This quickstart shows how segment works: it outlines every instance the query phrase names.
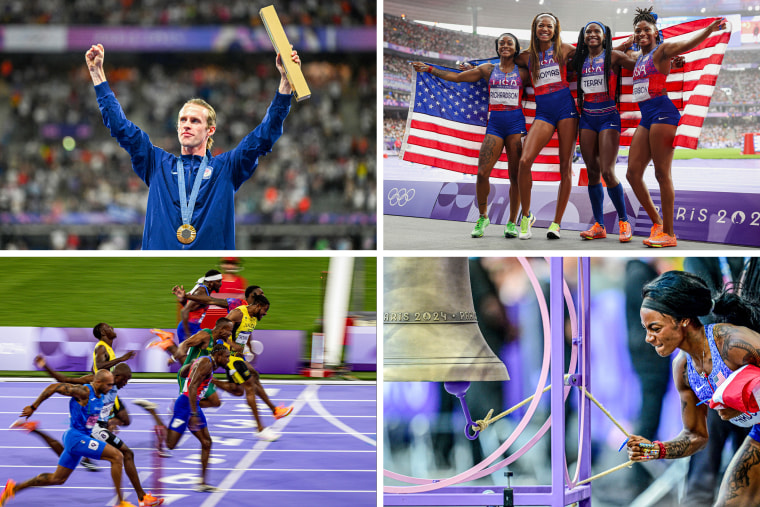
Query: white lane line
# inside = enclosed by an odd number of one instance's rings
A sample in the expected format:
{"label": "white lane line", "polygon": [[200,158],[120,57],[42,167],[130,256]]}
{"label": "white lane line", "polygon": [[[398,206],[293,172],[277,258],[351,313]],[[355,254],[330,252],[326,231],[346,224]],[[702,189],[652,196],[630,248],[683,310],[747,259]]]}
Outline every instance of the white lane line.
{"label": "white lane line", "polygon": [[[271,444],[271,442],[259,441],[254,445],[253,449],[249,450],[238,463],[233,471],[228,474],[218,486],[222,491],[219,493],[212,493],[201,505],[201,507],[213,507],[217,505],[225,495],[225,491],[231,489],[244,473],[248,471],[253,464],[267,447]],[[279,420],[273,425],[272,430],[277,431],[283,429],[298,414],[305,404],[305,399],[318,390],[319,386],[315,385],[309,385],[301,392],[295,401],[293,411],[290,416]]]}
{"label": "white lane line", "polygon": [[352,428],[339,420],[324,408],[320,402],[316,392],[307,399],[309,405],[321,416],[330,423],[347,433],[371,445],[376,447],[376,441],[356,431]]}

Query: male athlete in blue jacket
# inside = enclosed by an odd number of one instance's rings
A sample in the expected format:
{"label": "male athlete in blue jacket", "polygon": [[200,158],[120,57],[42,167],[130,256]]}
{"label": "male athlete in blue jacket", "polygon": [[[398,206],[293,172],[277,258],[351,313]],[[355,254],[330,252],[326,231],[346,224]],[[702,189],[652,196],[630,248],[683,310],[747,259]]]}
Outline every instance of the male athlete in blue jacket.
{"label": "male athlete in blue jacket", "polygon": [[[172,249],[231,250],[235,249],[234,194],[256,169],[259,157],[270,152],[274,144],[282,134],[284,120],[289,113],[292,89],[282,64],[281,55],[277,54],[276,65],[282,76],[278,90],[261,123],[232,150],[215,156],[210,151],[216,126],[216,111],[202,99],[192,99],[185,103],[178,115],[177,132],[181,147],[181,156],[176,156],[153,145],[147,134],[127,119],[119,103],[110,88],[103,69],[104,47],[99,44],[91,47],[86,54],[86,62],[93,82],[104,123],[118,142],[130,155],[134,172],[150,187],[141,249],[167,250]],[[300,66],[300,58],[295,51],[289,57]]]}

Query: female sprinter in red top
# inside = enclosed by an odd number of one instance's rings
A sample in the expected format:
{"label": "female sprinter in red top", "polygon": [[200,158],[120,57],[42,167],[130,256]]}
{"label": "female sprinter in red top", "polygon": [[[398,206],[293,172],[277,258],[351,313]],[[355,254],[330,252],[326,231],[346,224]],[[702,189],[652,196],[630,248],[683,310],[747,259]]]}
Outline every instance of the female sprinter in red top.
{"label": "female sprinter in red top", "polygon": [[[634,23],[634,41],[641,51],[628,51],[629,56],[637,58],[633,78],[633,100],[638,103],[641,114],[641,119],[631,142],[627,174],[627,178],[637,198],[653,223],[649,237],[643,241],[649,247],[665,247],[678,246],[674,230],[674,206],[675,194],[671,174],[671,168],[674,150],[673,143],[680,114],[667,95],[665,83],[671,68],[671,58],[696,47],[712,33],[725,27],[725,19],[718,19],[688,40],[664,42],[656,26],[657,16],[651,8],[644,10],[638,8]],[[644,172],[650,160],[654,163],[655,175],[659,184],[662,204],[662,220],[658,214],[643,178]]]}
{"label": "female sprinter in red top", "polygon": [[620,242],[629,242],[632,237],[632,230],[626,212],[623,188],[615,173],[615,165],[620,144],[621,122],[617,105],[620,93],[619,77],[621,66],[633,72],[635,60],[623,53],[612,48],[611,30],[599,21],[591,21],[580,31],[573,63],[577,76],[577,102],[581,112],[580,125],[580,148],[588,174],[588,190],[595,222],[591,228],[579,234],[586,240],[606,238],[603,213],[604,194],[601,179],[605,182],[608,194],[618,214]]}
{"label": "female sprinter in red top", "polygon": [[556,129],[559,141],[560,181],[554,219],[547,233],[548,239],[560,239],[560,223],[569,199],[571,188],[572,157],[575,146],[578,122],[578,112],[567,81],[567,64],[576,51],[573,46],[561,41],[559,20],[551,13],[541,13],[535,17],[532,23],[530,47],[516,58],[516,64],[528,68],[534,90],[536,105],[536,115],[525,141],[518,169],[522,216],[519,235],[519,239],[528,239],[532,236],[531,227],[536,218],[531,212],[532,166],[541,149],[545,147]]}

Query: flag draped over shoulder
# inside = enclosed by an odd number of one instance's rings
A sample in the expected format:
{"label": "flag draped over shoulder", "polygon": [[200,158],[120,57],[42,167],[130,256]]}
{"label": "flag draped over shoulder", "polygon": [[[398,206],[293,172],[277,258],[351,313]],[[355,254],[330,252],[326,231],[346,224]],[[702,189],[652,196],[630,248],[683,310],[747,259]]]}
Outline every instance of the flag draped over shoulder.
{"label": "flag draped over shoulder", "polygon": [[[469,174],[477,174],[478,155],[486,130],[488,106],[488,89],[486,80],[482,79],[474,83],[455,83],[446,81],[427,73],[416,73],[401,155],[403,160]],[[669,96],[682,115],[673,145],[695,149],[731,33],[729,24],[724,30],[714,32],[696,48],[683,54],[685,61],[683,68],[671,70],[666,83]],[[621,123],[621,146],[629,146],[640,119],[639,107],[632,101],[632,72],[623,69],[620,101]],[[533,180],[556,181],[560,180],[559,169],[558,143],[556,133],[536,159],[532,168]],[[705,18],[676,25],[663,29],[663,35],[666,41],[686,40],[717,18]],[[532,87],[526,87],[522,103],[528,131],[535,116],[535,103]],[[497,178],[508,178],[507,155],[503,152],[490,175]],[[576,89],[574,73],[567,72],[573,97]],[[614,46],[628,37],[614,38]],[[445,70],[458,71],[435,66]]]}

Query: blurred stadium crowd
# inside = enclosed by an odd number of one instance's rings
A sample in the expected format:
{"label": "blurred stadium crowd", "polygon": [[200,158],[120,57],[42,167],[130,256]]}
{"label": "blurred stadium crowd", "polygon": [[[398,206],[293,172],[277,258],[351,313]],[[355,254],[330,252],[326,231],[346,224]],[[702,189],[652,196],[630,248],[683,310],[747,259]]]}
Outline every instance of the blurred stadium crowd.
{"label": "blurred stadium crowd", "polygon": [[[482,59],[493,56],[493,37],[476,35],[423,25],[385,14],[384,19],[384,41],[390,44],[383,54],[384,142],[385,149],[390,149],[398,138],[403,137],[404,125],[413,76],[410,60],[421,60],[453,67],[457,64],[455,59],[443,60],[417,55],[420,51],[433,51],[450,55],[462,60]],[[700,148],[741,148],[745,132],[760,132],[760,90],[756,85],[760,76],[758,65],[760,58],[760,49],[738,50],[729,48],[725,55],[723,64],[699,142]],[[527,48],[527,41],[522,41],[523,46]]]}
{"label": "blurred stadium crowd", "polygon": [[435,51],[456,55],[472,55],[471,58],[482,58],[490,55],[494,52],[493,37],[475,36],[461,32],[437,28],[410,22],[405,19],[385,14],[383,18],[383,28],[384,40],[404,47],[422,50]]}
{"label": "blurred stadium crowd", "polygon": [[[214,25],[231,24],[256,26],[261,24],[258,13],[261,8],[273,3],[269,1],[233,0],[220,1],[194,0],[176,0],[169,2],[158,0],[10,0],[0,3],[0,24],[119,25],[139,25],[144,26],[167,25]],[[369,0],[345,0],[334,2],[322,2],[315,0],[284,0],[277,2],[278,15],[284,25],[293,24],[308,26],[330,25],[351,26],[361,25],[376,26],[376,2]]]}
{"label": "blurred stadium crowd", "polygon": [[[7,119],[0,127],[0,248],[138,249],[149,188],[132,171],[128,154],[112,139],[104,126],[82,52],[78,54],[4,54],[0,59],[0,115]],[[281,137],[270,154],[260,159],[259,169],[236,194],[236,215],[239,249],[298,248],[374,249],[376,214],[376,53],[351,53],[301,53],[304,73],[311,89],[311,98],[298,103],[294,100]],[[176,118],[181,105],[191,97],[203,97],[217,110],[218,119],[213,152],[228,151],[259,124],[280,82],[273,53],[120,53],[106,49],[106,77],[130,120],[146,131],[155,145],[177,154]],[[123,13],[116,21],[103,14],[107,22],[129,23],[135,15],[159,1],[99,1],[96,10],[109,8]],[[46,22],[87,22],[92,1],[78,0],[75,8],[60,9]],[[50,5],[64,3],[36,1],[22,19],[17,16],[16,2],[0,9],[0,18],[29,23],[37,22],[36,12],[47,12]],[[257,19],[259,4],[185,1],[174,4],[182,9],[208,11],[201,4],[237,11],[250,10]],[[330,23],[335,20],[315,2],[288,2],[299,7],[289,13],[312,12],[311,22]],[[98,233],[58,228],[57,224],[85,226],[93,223],[125,227],[102,227]],[[19,234],[19,224],[47,224],[45,235]],[[360,23],[361,17],[348,12],[346,23]],[[347,10],[366,10],[360,1]],[[203,22],[220,23],[220,18],[204,17]],[[160,16],[146,22],[162,23]],[[299,227],[291,234],[284,227]],[[68,144],[60,141],[69,135]]]}

